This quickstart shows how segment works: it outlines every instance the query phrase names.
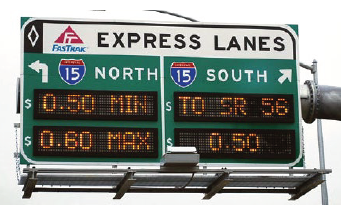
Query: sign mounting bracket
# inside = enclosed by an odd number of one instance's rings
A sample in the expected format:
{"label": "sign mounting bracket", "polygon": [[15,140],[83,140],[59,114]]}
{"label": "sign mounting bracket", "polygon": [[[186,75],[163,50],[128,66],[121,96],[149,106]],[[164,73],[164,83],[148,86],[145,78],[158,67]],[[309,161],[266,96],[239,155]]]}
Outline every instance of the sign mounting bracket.
{"label": "sign mounting bracket", "polygon": [[22,197],[23,199],[27,199],[31,198],[33,190],[34,190],[36,185],[38,181],[37,176],[38,171],[34,166],[28,173],[28,177],[24,185],[23,189],[24,193]]}
{"label": "sign mounting bracket", "polygon": [[112,199],[121,199],[124,195],[136,181],[136,179],[133,179],[135,172],[131,171],[128,171],[125,175],[121,182],[116,186],[116,190],[117,190],[115,197]]}
{"label": "sign mounting bracket", "polygon": [[324,182],[323,175],[320,173],[318,173],[314,175],[304,183],[295,189],[298,191],[294,194],[292,196],[290,199],[291,200],[295,200],[306,194],[308,192]]}
{"label": "sign mounting bracket", "polygon": [[225,172],[219,176],[212,184],[208,186],[207,191],[208,191],[203,198],[204,199],[210,199],[218,192],[226,186],[232,180],[228,179],[230,173],[226,172]]}

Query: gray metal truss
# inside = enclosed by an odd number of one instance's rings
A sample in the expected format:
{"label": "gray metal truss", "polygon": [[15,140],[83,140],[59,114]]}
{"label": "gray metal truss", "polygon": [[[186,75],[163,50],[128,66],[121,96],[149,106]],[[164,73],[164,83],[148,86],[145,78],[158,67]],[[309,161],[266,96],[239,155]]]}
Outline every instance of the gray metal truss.
{"label": "gray metal truss", "polygon": [[119,169],[115,168],[111,169],[72,169],[36,168],[24,168],[18,185],[24,185],[23,190],[24,191],[23,198],[31,198],[33,192],[100,192],[115,193],[114,199],[119,199],[123,197],[125,193],[204,193],[203,199],[209,199],[218,193],[284,193],[292,195],[290,200],[296,200],[323,182],[322,175],[331,173],[331,170],[327,169],[323,170],[319,169],[221,169],[204,169],[197,167],[178,167],[177,169],[161,167],[156,169]]}

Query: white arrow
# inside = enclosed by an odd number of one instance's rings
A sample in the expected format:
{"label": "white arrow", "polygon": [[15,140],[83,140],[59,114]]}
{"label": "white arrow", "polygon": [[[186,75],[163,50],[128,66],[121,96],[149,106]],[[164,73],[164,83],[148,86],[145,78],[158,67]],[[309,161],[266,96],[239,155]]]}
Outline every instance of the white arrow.
{"label": "white arrow", "polygon": [[44,63],[40,63],[40,61],[38,60],[34,62],[29,65],[28,66],[32,69],[36,71],[38,73],[40,73],[40,70],[42,70],[42,82],[44,83],[48,83],[48,66]]}
{"label": "white arrow", "polygon": [[279,70],[282,74],[282,75],[278,80],[280,84],[284,84],[283,83],[287,78],[290,83],[292,80],[292,69],[281,69]]}

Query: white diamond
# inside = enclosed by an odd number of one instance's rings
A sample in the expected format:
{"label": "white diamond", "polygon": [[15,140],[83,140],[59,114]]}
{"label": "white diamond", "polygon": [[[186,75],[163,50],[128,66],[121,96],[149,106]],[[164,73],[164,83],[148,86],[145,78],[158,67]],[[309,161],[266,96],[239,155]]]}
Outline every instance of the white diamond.
{"label": "white diamond", "polygon": [[[33,25],[29,33],[28,34],[28,39],[30,40],[32,47],[34,47],[39,38],[39,35],[37,31],[36,30],[35,26]],[[36,38],[32,39],[32,33],[36,34],[35,35],[35,37]]]}

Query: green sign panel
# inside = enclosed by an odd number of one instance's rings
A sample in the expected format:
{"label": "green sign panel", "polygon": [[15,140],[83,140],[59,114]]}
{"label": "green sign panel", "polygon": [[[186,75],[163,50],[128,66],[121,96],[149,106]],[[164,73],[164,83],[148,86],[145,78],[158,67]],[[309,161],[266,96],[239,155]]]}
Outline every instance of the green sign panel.
{"label": "green sign panel", "polygon": [[152,165],[159,164],[168,147],[175,146],[195,147],[200,155],[200,163],[208,165],[246,165],[293,166],[299,162],[302,156],[301,133],[301,123],[298,88],[297,55],[297,34],[290,26],[282,25],[278,26],[210,24],[180,24],[137,22],[123,22],[80,20],[67,20],[23,18],[22,34],[21,117],[22,128],[21,164],[107,164]]}

